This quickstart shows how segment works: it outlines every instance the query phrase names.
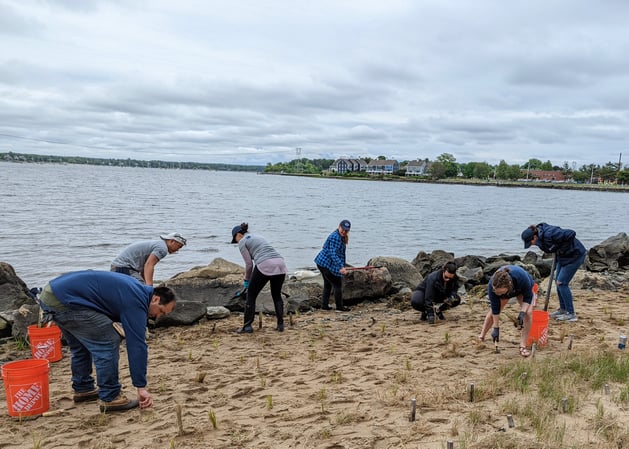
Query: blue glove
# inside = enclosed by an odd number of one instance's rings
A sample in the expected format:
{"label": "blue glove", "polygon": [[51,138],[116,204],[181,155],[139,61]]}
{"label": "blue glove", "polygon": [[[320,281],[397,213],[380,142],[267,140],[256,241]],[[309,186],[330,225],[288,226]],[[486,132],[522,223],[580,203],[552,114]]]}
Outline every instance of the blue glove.
{"label": "blue glove", "polygon": [[494,327],[491,334],[492,338],[494,343],[498,343],[499,341],[500,332],[499,328],[495,327]]}
{"label": "blue glove", "polygon": [[522,329],[524,324],[524,319],[526,315],[526,313],[522,311],[521,311],[518,316],[517,321],[517,327],[520,329]]}
{"label": "blue glove", "polygon": [[243,285],[244,289],[247,289],[249,286],[249,280],[244,280]]}

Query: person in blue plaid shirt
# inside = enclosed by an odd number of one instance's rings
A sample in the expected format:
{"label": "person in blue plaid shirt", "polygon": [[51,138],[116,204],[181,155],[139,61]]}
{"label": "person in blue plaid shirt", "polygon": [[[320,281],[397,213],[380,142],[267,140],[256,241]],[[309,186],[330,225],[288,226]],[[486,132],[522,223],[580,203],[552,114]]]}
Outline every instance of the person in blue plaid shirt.
{"label": "person in blue plaid shirt", "polygon": [[329,300],[333,287],[336,309],[338,311],[347,311],[351,310],[343,305],[342,286],[343,275],[347,274],[346,265],[346,247],[348,243],[351,224],[348,220],[342,220],[337,229],[330,234],[323,245],[322,249],[314,260],[318,268],[322,275],[324,282],[322,296],[322,304],[321,309],[330,311]]}

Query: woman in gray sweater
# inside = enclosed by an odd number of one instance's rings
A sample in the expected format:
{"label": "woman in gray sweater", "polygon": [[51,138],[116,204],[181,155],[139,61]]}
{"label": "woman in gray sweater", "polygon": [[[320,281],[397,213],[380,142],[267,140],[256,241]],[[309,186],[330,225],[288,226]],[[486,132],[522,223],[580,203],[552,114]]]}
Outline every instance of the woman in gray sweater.
{"label": "woman in gray sweater", "polygon": [[236,332],[241,333],[253,333],[252,324],[255,316],[256,300],[258,295],[267,282],[270,282],[271,294],[273,299],[277,322],[276,330],[280,332],[284,330],[283,314],[284,308],[281,293],[287,270],[283,257],[262,237],[248,232],[248,223],[242,223],[232,229],[232,244],[237,243],[242,256],[245,262],[245,270],[244,287],[247,291],[243,327]]}

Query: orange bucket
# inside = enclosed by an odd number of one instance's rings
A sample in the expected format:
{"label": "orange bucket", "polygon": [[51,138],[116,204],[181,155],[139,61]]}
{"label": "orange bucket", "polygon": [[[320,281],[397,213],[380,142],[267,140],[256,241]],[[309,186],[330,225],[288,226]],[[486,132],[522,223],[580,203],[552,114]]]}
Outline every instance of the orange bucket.
{"label": "orange bucket", "polygon": [[49,409],[49,384],[48,380],[49,366],[49,361],[44,359],[28,359],[30,360],[15,361],[4,364],[1,369],[4,384],[9,416],[28,416],[39,415],[45,412]]}
{"label": "orange bucket", "polygon": [[549,316],[548,312],[539,310],[534,310],[532,313],[532,323],[531,328],[527,342],[527,347],[535,343],[537,344],[537,347],[544,347],[548,342],[548,330]]}
{"label": "orange bucket", "polygon": [[41,328],[36,325],[30,325],[27,330],[31,348],[32,356],[35,359],[46,359],[51,362],[55,362],[61,360],[62,356],[61,347],[61,331],[59,327],[53,324],[48,327],[43,327]]}

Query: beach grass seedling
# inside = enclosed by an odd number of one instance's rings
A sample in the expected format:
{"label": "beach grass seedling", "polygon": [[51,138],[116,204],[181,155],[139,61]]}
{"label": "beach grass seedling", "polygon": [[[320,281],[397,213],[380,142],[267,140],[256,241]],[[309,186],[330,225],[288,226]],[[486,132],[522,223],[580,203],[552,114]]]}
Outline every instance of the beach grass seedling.
{"label": "beach grass seedling", "polygon": [[335,371],[331,374],[330,378],[330,382],[339,384],[340,383],[342,382],[342,375],[339,371]]}
{"label": "beach grass seedling", "polygon": [[407,358],[405,363],[406,369],[407,371],[411,371],[411,363],[410,359]]}
{"label": "beach grass seedling", "polygon": [[273,408],[273,399],[272,395],[267,395],[266,397],[266,401],[267,407],[269,410]]}
{"label": "beach grass seedling", "polygon": [[22,351],[26,350],[30,348],[29,344],[26,340],[26,339],[18,337],[14,337],[14,342],[16,350],[21,351]]}
{"label": "beach grass seedling", "polygon": [[33,449],[41,449],[44,442],[44,439],[38,433],[37,435],[33,433],[32,436],[33,445]]}
{"label": "beach grass seedling", "polygon": [[173,438],[171,438],[169,448],[171,449],[175,449],[175,439]]}
{"label": "beach grass seedling", "polygon": [[213,340],[213,346],[215,350],[218,350],[220,342],[219,338],[215,337]]}
{"label": "beach grass seedling", "polygon": [[261,374],[259,378],[260,386],[265,389],[267,381],[266,379],[267,378],[262,375]]}
{"label": "beach grass seedling", "polygon": [[450,340],[450,336],[449,332],[446,332],[444,338],[444,340],[446,345],[448,344]]}
{"label": "beach grass seedling", "polygon": [[213,429],[217,429],[217,418],[215,413],[213,410],[209,410],[208,413],[208,417],[210,422],[211,422]]}
{"label": "beach grass seedling", "polygon": [[309,360],[312,361],[316,361],[318,357],[317,358],[317,354],[315,350],[310,350],[309,353]]}

